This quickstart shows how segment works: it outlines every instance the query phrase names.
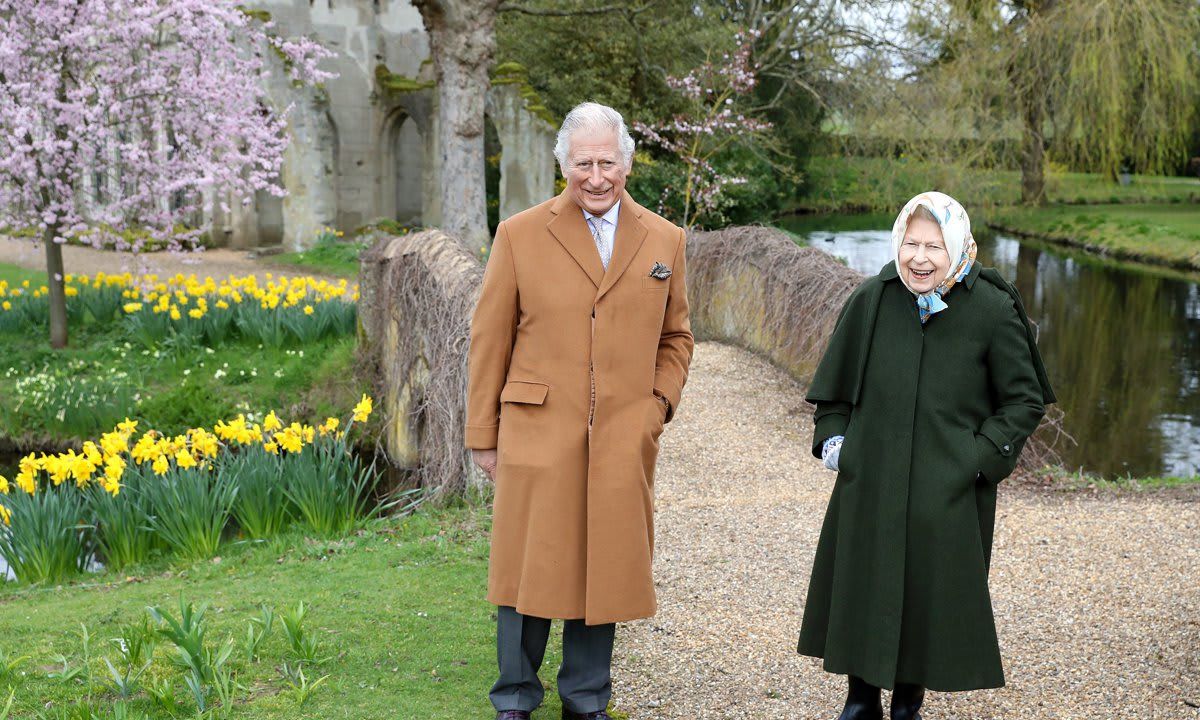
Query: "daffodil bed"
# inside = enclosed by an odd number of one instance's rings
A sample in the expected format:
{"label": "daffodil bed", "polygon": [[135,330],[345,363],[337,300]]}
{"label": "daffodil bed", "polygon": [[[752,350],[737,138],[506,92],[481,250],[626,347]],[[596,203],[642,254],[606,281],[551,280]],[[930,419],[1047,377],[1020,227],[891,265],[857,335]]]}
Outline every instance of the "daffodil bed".
{"label": "daffodil bed", "polygon": [[60,449],[98,435],[128,416],[172,436],[217,417],[241,414],[261,422],[263,407],[281,408],[298,421],[314,422],[353,403],[365,388],[353,373],[357,287],[343,280],[232,277],[222,281],[196,277],[68,276],[69,348],[55,352],[49,348],[46,326],[47,298],[43,286],[7,266],[0,266],[0,343],[5,347],[0,363],[0,472],[11,471],[16,450]]}
{"label": "daffodil bed", "polygon": [[22,582],[59,582],[98,564],[117,570],[145,562],[155,553],[166,552],[188,559],[212,558],[230,533],[254,540],[266,539],[295,524],[321,536],[345,535],[380,508],[372,496],[378,476],[373,467],[364,467],[349,449],[348,432],[369,419],[373,400],[363,394],[344,430],[338,417],[329,417],[316,426],[295,422],[285,424],[273,411],[259,424],[241,416],[171,437],[153,429],[138,433],[138,421],[126,420],[97,440],[84,443],[81,451],[24,456],[12,481],[0,474],[0,552]]}
{"label": "daffodil bed", "polygon": [[[267,272],[267,282],[261,285],[255,275],[232,276],[218,283],[214,278],[178,275],[162,280],[152,274],[143,276],[98,274],[93,277],[82,275],[65,276],[68,323],[90,322],[102,326],[112,323],[123,323],[129,335],[151,350],[166,341],[215,347],[236,336],[274,347],[308,343],[332,335],[347,335],[354,332],[358,289],[343,279],[333,282],[312,277],[275,278]],[[49,289],[26,281],[11,287],[7,281],[0,279],[0,332],[36,332],[47,326],[49,314]]]}

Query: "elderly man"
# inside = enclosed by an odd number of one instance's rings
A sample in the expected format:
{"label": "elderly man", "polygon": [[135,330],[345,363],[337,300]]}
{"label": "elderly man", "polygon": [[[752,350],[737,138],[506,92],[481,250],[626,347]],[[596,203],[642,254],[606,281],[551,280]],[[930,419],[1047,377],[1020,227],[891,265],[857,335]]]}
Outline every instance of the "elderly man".
{"label": "elderly man", "polygon": [[604,720],[611,693],[610,670],[615,623],[652,616],[657,609],[651,567],[653,544],[653,480],[659,436],[679,403],[693,349],[685,287],[685,235],[681,229],[635,203],[624,190],[635,147],[622,118],[614,109],[588,102],[571,110],[559,131],[555,153],[568,186],[561,195],[503,221],[497,231],[472,324],[466,440],[476,462],[496,484],[488,599],[499,607],[497,636],[499,677],[490,694],[498,720],[525,720],[542,701],[544,691],[538,676],[552,619],[564,619],[563,660],[557,677],[564,719]]}

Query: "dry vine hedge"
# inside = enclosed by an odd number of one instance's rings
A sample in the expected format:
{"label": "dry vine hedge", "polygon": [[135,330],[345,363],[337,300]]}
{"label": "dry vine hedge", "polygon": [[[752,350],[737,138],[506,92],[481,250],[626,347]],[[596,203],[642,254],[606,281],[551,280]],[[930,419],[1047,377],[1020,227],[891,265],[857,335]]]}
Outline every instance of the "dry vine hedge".
{"label": "dry vine hedge", "polygon": [[[807,386],[826,347],[842,305],[865,276],[816,248],[798,246],[788,234],[770,227],[744,226],[691,234],[688,241],[688,283],[693,333],[697,339],[727,342],[766,356]],[[1048,416],[1022,453],[1020,467],[1027,472],[1062,463],[1058,448],[1075,441],[1062,429],[1062,411],[1053,405]]]}
{"label": "dry vine hedge", "polygon": [[470,484],[482,481],[464,446],[467,364],[470,322],[483,276],[483,265],[462,243],[438,230],[428,230],[399,237],[381,236],[361,257],[360,294],[360,360],[366,365],[385,414],[385,446],[393,462],[414,471],[416,481],[435,499],[464,493]]}

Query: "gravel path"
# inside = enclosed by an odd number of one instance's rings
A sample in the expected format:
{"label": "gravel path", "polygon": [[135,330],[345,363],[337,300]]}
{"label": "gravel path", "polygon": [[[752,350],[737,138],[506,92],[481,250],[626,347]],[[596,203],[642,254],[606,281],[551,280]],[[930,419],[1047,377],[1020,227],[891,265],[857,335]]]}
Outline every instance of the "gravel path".
{"label": "gravel path", "polygon": [[[817,660],[797,656],[795,648],[815,545],[834,476],[808,454],[812,426],[797,385],[784,373],[749,353],[722,344],[699,344],[680,413],[664,434],[656,491],[658,616],[620,627],[617,645],[615,702],[634,720],[653,718],[835,719],[844,698],[844,677],[825,674]],[[998,690],[929,695],[923,714],[926,720],[1134,718],[1141,720],[1200,720],[1200,492],[1120,494],[1055,493],[1008,484],[1002,485],[990,584],[1008,685]]]}
{"label": "gravel path", "polygon": [[[270,258],[256,259],[249,256],[246,250],[210,249],[197,253],[154,252],[134,256],[130,254],[97,250],[90,247],[67,245],[62,248],[66,273],[83,273],[91,275],[101,271],[110,274],[147,272],[156,274],[161,278],[180,273],[185,275],[194,274],[201,278],[211,276],[218,281],[229,275],[261,274],[270,272],[276,276],[312,275],[325,276],[308,270],[270,265]],[[43,271],[46,267],[44,248],[27,240],[0,236],[0,262]]]}

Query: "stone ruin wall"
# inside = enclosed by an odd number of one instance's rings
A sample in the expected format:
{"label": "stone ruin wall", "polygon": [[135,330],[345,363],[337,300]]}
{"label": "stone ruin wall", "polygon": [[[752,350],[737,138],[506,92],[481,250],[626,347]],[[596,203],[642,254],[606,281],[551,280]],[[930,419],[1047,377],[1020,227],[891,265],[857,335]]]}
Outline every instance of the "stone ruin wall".
{"label": "stone ruin wall", "polygon": [[[325,67],[339,74],[322,89],[293,88],[279,59],[268,90],[278,107],[293,106],[289,124],[292,140],[285,156],[282,182],[288,194],[280,199],[262,191],[246,206],[231,202],[228,214],[215,202],[205,220],[216,244],[239,248],[280,246],[287,251],[312,246],[321,228],[330,226],[348,233],[365,224],[383,218],[435,227],[441,220],[436,88],[389,94],[378,87],[374,70],[382,63],[393,73],[425,82],[433,80],[428,41],[419,12],[408,0],[253,0],[246,7],[270,13],[280,36],[311,36],[338,54]],[[555,128],[527,110],[516,85],[500,85],[490,90],[486,109],[501,141],[501,219],[554,195],[555,166],[552,152]]]}

